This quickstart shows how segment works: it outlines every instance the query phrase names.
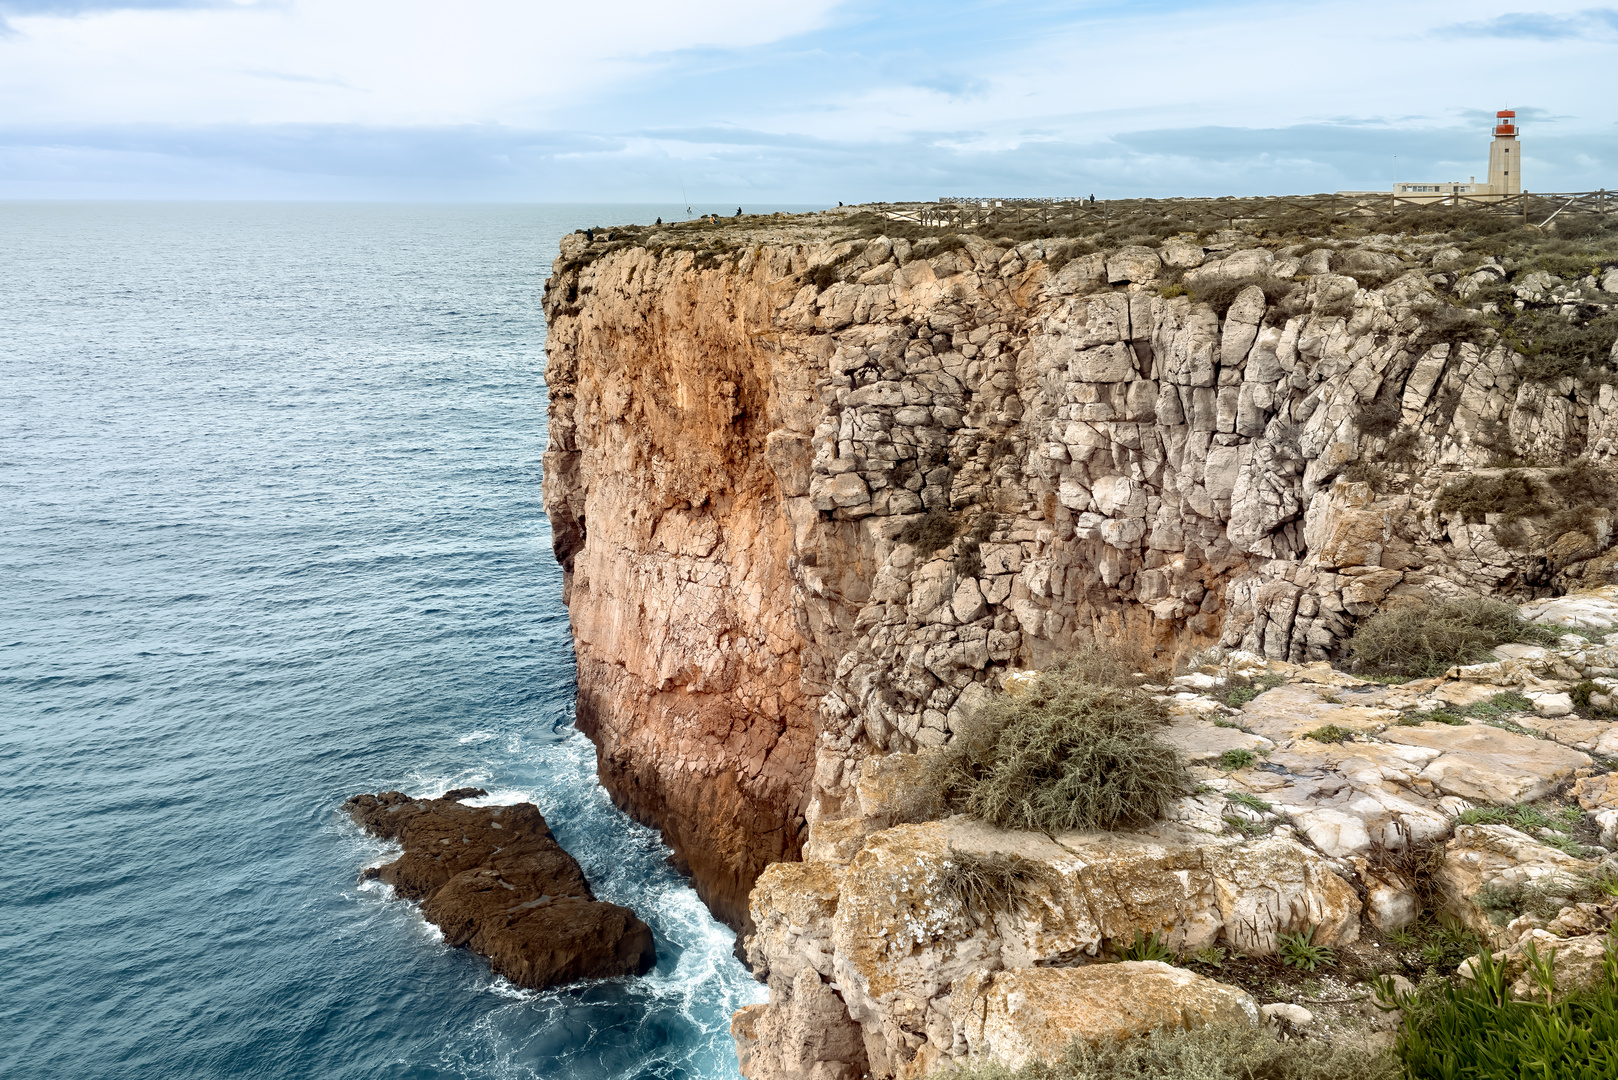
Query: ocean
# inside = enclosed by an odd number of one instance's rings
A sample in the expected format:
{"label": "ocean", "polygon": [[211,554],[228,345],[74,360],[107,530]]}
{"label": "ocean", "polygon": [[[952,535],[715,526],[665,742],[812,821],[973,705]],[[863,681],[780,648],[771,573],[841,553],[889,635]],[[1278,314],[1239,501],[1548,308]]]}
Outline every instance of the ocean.
{"label": "ocean", "polygon": [[[677,216],[670,206],[0,203],[0,877],[0,1074],[33,1080],[158,1077],[353,1078],[717,1078],[737,1075],[729,1015],[766,994],[731,954],[733,938],[670,867],[657,834],[619,814],[595,780],[593,747],[573,728],[574,662],[539,484],[546,429],[541,288],[561,236],[578,227]],[[391,789],[429,796],[466,784],[488,788],[488,802],[534,801],[602,898],[633,907],[654,928],[660,960],[652,975],[534,993],[510,987],[467,950],[447,948],[414,907],[357,875],[389,854],[337,812],[350,794]]]}

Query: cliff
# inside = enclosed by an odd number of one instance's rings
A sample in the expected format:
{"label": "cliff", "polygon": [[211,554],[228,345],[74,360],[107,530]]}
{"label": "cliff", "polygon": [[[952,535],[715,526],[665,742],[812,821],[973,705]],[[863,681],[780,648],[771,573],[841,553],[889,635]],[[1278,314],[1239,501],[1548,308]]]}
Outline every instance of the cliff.
{"label": "cliff", "polygon": [[[1124,220],[1103,233],[1009,241],[914,227],[855,211],[568,236],[546,290],[551,430],[544,485],[579,656],[579,725],[598,743],[601,780],[625,810],[660,827],[717,916],[752,931],[747,897],[767,865],[798,859],[808,838],[837,866],[859,857],[874,828],[858,793],[886,757],[935,747],[1014,670],[1045,667],[1078,644],[1101,640],[1169,666],[1220,646],[1293,671],[1338,657],[1357,620],[1385,605],[1494,593],[1542,596],[1609,579],[1612,508],[1578,469],[1618,456],[1618,396],[1603,371],[1616,273],[1558,276],[1449,234],[1337,226],[1312,239]],[[1304,909],[1359,918],[1315,864],[1335,855],[1303,836],[1274,856]],[[915,1025],[875,1047],[897,1072],[926,1038]],[[1178,866],[1180,835],[1157,838],[1156,871]],[[1584,350],[1566,363],[1546,353],[1553,339]]]}

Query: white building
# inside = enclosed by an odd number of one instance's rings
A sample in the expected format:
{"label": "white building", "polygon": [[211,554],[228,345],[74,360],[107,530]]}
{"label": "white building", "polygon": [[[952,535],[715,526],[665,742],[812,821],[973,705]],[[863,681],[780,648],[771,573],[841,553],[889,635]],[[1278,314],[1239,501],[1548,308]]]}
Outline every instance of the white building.
{"label": "white building", "polygon": [[1457,182],[1409,181],[1395,183],[1393,193],[1396,197],[1420,201],[1425,199],[1438,200],[1457,195],[1465,196],[1514,195],[1521,193],[1521,149],[1517,134],[1514,110],[1498,111],[1493,141],[1490,147],[1488,181],[1482,184],[1477,183],[1474,175],[1465,183]]}

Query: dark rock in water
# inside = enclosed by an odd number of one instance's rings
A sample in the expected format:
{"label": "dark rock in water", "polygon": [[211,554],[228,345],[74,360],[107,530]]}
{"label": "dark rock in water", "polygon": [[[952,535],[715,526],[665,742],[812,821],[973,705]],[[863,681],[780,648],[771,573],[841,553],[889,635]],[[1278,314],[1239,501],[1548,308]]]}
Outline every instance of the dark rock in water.
{"label": "dark rock in water", "polygon": [[556,842],[539,810],[531,804],[478,808],[463,806],[459,800],[485,794],[482,789],[462,788],[433,800],[417,800],[398,792],[358,795],[344,803],[344,810],[370,834],[402,843],[402,858],[365,874],[390,884],[401,897],[421,901],[423,916],[441,928],[450,945],[466,946],[489,959],[493,970],[519,986],[536,989],[582,979],[645,974],[656,960],[652,931],[630,909],[595,899],[576,860]]}

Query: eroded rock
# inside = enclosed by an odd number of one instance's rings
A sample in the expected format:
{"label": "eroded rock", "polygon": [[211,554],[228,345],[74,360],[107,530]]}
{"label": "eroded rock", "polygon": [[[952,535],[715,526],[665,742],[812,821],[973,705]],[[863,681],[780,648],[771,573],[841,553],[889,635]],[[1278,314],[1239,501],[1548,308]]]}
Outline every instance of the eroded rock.
{"label": "eroded rock", "polygon": [[368,833],[404,846],[401,858],[365,873],[392,886],[399,897],[420,901],[423,917],[442,929],[447,944],[466,947],[489,959],[492,969],[516,985],[534,989],[580,980],[645,974],[656,962],[651,929],[628,908],[596,900],[577,862],[554,839],[542,815],[531,803],[484,807],[465,806],[461,800],[487,794],[480,789],[460,789],[438,799],[416,800],[396,791],[354,796],[342,808]]}

